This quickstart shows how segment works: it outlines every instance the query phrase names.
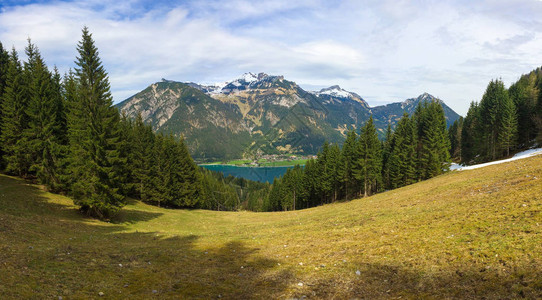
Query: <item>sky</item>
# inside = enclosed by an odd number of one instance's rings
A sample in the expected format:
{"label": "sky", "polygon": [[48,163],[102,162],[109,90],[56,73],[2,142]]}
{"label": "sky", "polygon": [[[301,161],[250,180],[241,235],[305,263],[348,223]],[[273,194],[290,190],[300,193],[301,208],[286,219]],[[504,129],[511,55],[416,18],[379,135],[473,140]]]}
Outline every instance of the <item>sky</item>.
{"label": "sky", "polygon": [[230,80],[246,72],[281,75],[308,90],[316,90],[336,84],[349,91],[357,93],[372,106],[405,100],[427,92],[441,99],[461,115],[465,115],[471,101],[480,101],[489,80],[500,78],[508,86],[521,76],[542,65],[542,0],[451,1],[403,0],[353,1],[323,0],[224,1],[204,0],[171,1],[159,0],[71,0],[0,0],[0,40],[5,48],[15,47],[23,61],[28,37],[38,47],[50,67],[56,66],[63,73],[75,67],[76,46],[81,38],[81,29],[87,25],[98,47],[103,64],[109,75],[114,102],[118,103],[161,79],[209,84]]}

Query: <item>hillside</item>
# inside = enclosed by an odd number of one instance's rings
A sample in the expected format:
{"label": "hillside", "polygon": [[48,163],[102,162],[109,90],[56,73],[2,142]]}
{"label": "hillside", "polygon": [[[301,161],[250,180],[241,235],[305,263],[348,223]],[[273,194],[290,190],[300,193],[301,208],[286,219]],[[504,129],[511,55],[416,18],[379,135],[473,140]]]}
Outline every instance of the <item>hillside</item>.
{"label": "hillside", "polygon": [[[380,134],[383,138],[388,122],[395,124],[404,112],[412,113],[419,102],[437,100],[428,93],[400,103],[371,108],[363,98],[338,86],[333,86],[314,92],[305,91],[296,83],[281,76],[247,73],[230,81],[213,85],[203,85],[195,83],[182,83],[164,79],[116,105],[121,111],[134,118],[141,112],[144,121],[151,124],[154,130],[185,137],[192,156],[200,161],[215,161],[243,157],[247,158],[260,154],[316,154],[325,140],[334,143],[342,143],[348,130],[354,128],[360,128],[372,113]],[[460,117],[442,102],[449,124]]]}
{"label": "hillside", "polygon": [[128,205],[113,223],[108,223],[82,217],[68,198],[47,193],[18,179],[0,175],[0,294],[6,299],[35,298],[75,299],[86,298],[124,298],[137,299],[160,298],[217,298],[232,299],[309,297],[314,298],[532,298],[542,298],[542,155],[479,169],[453,172],[416,184],[362,199],[299,211],[271,213],[225,212],[194,210],[168,210],[135,202]]}

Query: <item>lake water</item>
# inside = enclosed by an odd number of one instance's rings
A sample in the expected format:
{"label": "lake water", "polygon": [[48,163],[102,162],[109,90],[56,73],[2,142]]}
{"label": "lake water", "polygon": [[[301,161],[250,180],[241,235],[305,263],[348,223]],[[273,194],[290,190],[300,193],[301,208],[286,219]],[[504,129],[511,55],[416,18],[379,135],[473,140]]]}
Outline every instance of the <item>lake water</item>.
{"label": "lake water", "polygon": [[213,171],[223,172],[226,177],[230,175],[255,181],[266,182],[272,183],[275,177],[279,177],[285,174],[288,168],[293,168],[293,166],[269,167],[243,167],[228,165],[202,165],[200,166]]}

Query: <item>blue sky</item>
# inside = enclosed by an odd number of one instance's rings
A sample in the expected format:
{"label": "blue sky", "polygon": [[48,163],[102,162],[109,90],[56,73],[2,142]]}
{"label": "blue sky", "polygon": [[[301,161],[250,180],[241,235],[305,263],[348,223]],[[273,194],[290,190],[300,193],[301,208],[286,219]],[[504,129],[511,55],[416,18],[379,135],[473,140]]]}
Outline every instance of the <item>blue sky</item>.
{"label": "blue sky", "polygon": [[39,48],[50,66],[56,65],[63,73],[73,66],[82,26],[88,26],[93,35],[110,78],[114,101],[119,102],[162,78],[203,83],[226,81],[246,72],[264,72],[275,75],[282,75],[310,91],[337,84],[360,95],[373,106],[407,99],[427,92],[442,99],[460,114],[465,114],[471,101],[479,101],[490,79],[501,78],[508,85],[517,80],[520,75],[542,65],[542,2],[537,0],[491,1],[364,1],[287,0],[265,1],[150,1],[140,0],[4,1],[0,1],[0,40],[7,49],[14,45],[24,60],[23,50],[29,37]]}

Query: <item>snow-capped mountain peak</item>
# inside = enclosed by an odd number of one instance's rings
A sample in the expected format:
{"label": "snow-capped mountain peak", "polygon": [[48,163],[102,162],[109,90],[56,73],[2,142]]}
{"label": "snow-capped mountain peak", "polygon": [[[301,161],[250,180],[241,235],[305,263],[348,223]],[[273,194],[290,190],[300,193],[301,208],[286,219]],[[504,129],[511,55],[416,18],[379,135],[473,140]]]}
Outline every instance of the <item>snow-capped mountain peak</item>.
{"label": "snow-capped mountain peak", "polygon": [[336,97],[346,98],[350,98],[354,95],[353,94],[343,89],[338,85],[335,85],[330,87],[322,89],[318,92],[315,92],[316,95],[328,95]]}
{"label": "snow-capped mountain peak", "polygon": [[226,92],[227,93],[237,90],[244,90],[249,88],[249,87],[266,78],[270,76],[262,72],[257,74],[251,72],[247,72],[236,78],[228,81],[217,83],[209,87],[210,93],[213,94],[217,94]]}

